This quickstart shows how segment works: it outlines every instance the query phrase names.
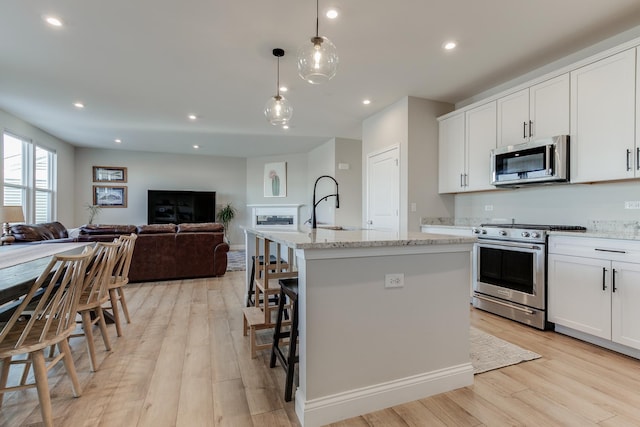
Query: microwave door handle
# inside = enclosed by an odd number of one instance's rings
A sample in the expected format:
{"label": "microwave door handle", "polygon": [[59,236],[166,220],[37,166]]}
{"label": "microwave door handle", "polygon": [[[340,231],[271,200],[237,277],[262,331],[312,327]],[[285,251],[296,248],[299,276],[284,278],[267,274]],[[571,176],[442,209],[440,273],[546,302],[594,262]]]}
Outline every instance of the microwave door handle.
{"label": "microwave door handle", "polygon": [[551,157],[552,155],[551,150],[552,146],[550,145],[546,145],[545,148],[546,163],[547,169],[547,175],[552,175],[553,171],[551,165]]}

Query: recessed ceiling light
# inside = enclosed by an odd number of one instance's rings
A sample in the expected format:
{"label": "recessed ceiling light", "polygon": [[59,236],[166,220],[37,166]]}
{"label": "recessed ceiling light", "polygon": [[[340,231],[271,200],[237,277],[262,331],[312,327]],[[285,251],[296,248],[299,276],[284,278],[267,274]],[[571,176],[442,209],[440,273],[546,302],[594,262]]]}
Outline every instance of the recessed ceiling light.
{"label": "recessed ceiling light", "polygon": [[56,27],[62,27],[63,23],[62,22],[59,18],[52,16],[45,16],[44,19],[49,25]]}
{"label": "recessed ceiling light", "polygon": [[194,150],[195,149],[199,149],[199,145],[193,145]]}
{"label": "recessed ceiling light", "polygon": [[121,139],[115,139],[114,142],[119,144],[123,141]]}
{"label": "recessed ceiling light", "polygon": [[326,13],[326,17],[330,19],[334,19],[337,18],[338,14],[338,11],[335,9],[329,9]]}
{"label": "recessed ceiling light", "polygon": [[367,99],[366,99],[361,102],[365,105],[369,105],[371,102],[371,100]]}
{"label": "recessed ceiling light", "polygon": [[280,89],[281,92],[287,92],[288,90],[289,89],[285,86],[281,86]]}
{"label": "recessed ceiling light", "polygon": [[448,41],[444,43],[443,43],[442,47],[446,50],[451,50],[457,47],[457,42],[455,41]]}
{"label": "recessed ceiling light", "polygon": [[288,125],[283,125],[282,128],[286,130],[290,128],[289,127]]}
{"label": "recessed ceiling light", "polygon": [[191,114],[187,117],[191,120],[196,120],[197,118],[197,116],[193,114]]}
{"label": "recessed ceiling light", "polygon": [[75,102],[73,105],[77,108],[79,109],[83,109],[85,107],[83,103],[79,102]]}

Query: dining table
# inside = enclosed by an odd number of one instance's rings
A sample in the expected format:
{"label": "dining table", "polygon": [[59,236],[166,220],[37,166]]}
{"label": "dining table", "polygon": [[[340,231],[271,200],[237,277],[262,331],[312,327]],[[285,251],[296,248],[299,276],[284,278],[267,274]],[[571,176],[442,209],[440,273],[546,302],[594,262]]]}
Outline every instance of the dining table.
{"label": "dining table", "polygon": [[29,292],[30,288],[51,260],[54,255],[74,255],[82,253],[85,247],[94,244],[94,242],[67,242],[61,243],[17,244],[0,246],[0,307],[17,299]]}

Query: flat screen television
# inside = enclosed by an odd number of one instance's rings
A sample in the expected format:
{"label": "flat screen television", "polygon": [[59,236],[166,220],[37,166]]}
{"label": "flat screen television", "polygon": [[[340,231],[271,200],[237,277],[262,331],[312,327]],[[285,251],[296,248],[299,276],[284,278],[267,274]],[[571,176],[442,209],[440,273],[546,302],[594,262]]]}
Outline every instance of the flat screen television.
{"label": "flat screen television", "polygon": [[159,190],[148,190],[148,224],[169,224],[215,222],[216,217],[215,214],[216,192],[206,191],[181,191]]}

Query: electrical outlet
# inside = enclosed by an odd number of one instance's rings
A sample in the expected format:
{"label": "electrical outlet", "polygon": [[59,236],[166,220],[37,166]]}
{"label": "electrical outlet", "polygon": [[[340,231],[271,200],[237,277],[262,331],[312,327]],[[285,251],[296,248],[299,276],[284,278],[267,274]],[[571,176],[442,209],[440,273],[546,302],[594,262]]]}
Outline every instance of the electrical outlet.
{"label": "electrical outlet", "polygon": [[493,205],[485,205],[484,207],[485,211],[493,211]]}
{"label": "electrical outlet", "polygon": [[398,273],[396,274],[386,274],[385,277],[385,288],[396,288],[403,287],[404,285],[404,274],[402,273]]}
{"label": "electrical outlet", "polygon": [[624,209],[640,209],[640,201],[625,201],[624,207],[626,208]]}

